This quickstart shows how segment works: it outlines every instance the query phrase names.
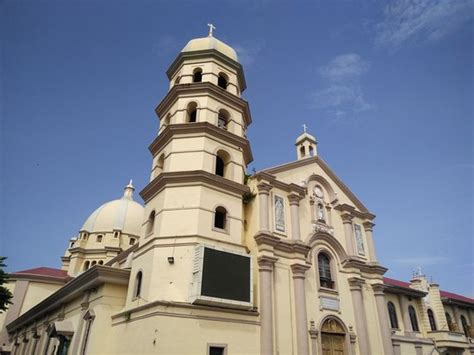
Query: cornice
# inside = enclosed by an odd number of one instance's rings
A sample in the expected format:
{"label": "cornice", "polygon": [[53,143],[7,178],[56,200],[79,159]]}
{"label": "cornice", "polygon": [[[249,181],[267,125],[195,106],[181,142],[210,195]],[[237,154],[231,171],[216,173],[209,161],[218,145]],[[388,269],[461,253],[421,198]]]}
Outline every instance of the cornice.
{"label": "cornice", "polygon": [[214,49],[207,49],[205,50],[194,51],[188,52],[181,52],[172,63],[168,69],[166,73],[169,80],[171,80],[176,72],[180,67],[185,60],[201,59],[214,58],[218,59],[236,70],[238,75],[237,76],[242,93],[246,88],[246,84],[245,77],[242,65],[238,62],[228,57],[222,53]]}
{"label": "cornice", "polygon": [[[376,216],[368,212],[362,212],[358,211],[355,207],[347,204],[339,204],[334,207],[334,209],[343,212],[345,212],[359,218],[364,219],[373,220]],[[372,222],[372,226],[374,225]]]}
{"label": "cornice", "polygon": [[428,293],[410,288],[408,287],[395,286],[391,285],[386,285],[386,287],[384,291],[385,293],[398,294],[409,296],[415,298],[421,298],[425,297]]}
{"label": "cornice", "polygon": [[198,82],[200,83],[178,84],[170,89],[167,94],[155,109],[155,111],[159,118],[163,117],[164,114],[169,111],[169,109],[179,96],[183,94],[190,95],[195,95],[203,93],[220,99],[242,111],[246,127],[250,125],[252,121],[249,105],[247,101],[229,92],[210,82]]}
{"label": "cornice", "polygon": [[52,284],[65,285],[70,279],[71,281],[71,277],[65,276],[67,277],[58,277],[42,275],[31,274],[13,273],[14,274],[9,274],[9,280],[14,281],[20,280],[38,282],[44,282]]}
{"label": "cornice", "polygon": [[107,252],[115,252],[120,253],[122,252],[122,248],[118,247],[114,247],[106,246],[103,248],[99,248],[91,249],[93,248],[76,247],[70,248],[69,251],[72,255],[74,253],[89,254],[95,254]]}
{"label": "cornice", "polygon": [[386,268],[378,264],[372,263],[368,263],[358,258],[350,257],[350,256],[343,260],[341,265],[345,268],[353,268],[351,267],[358,269],[362,272],[369,274],[371,274],[384,275],[388,268]]}
{"label": "cornice", "polygon": [[292,272],[294,280],[295,279],[299,278],[304,280],[306,271],[311,267],[310,265],[296,264],[292,264],[291,267]]}
{"label": "cornice", "polygon": [[6,326],[9,333],[14,332],[28,324],[62,307],[63,304],[80,296],[81,293],[105,283],[124,285],[128,284],[130,272],[129,270],[113,268],[105,266],[95,265],[69,282],[63,287],[51,295]]}
{"label": "cornice", "polygon": [[456,306],[469,308],[474,309],[474,304],[472,303],[466,302],[445,297],[441,297],[442,302],[443,304],[452,305]]}
{"label": "cornice", "polygon": [[301,197],[304,197],[306,193],[306,188],[293,183],[288,184],[277,179],[277,177],[273,175],[263,171],[251,176],[255,179],[260,182],[260,181],[265,182],[271,186],[276,187],[287,192],[294,193],[301,195]]}
{"label": "cornice", "polygon": [[201,170],[195,170],[191,171],[168,172],[162,173],[148,184],[139,194],[146,204],[167,185],[172,184],[194,183],[198,182],[203,184],[207,184],[221,188],[241,196],[245,193],[250,192],[249,186],[237,183],[233,181],[217,175]]}
{"label": "cornice", "polygon": [[295,253],[303,255],[305,259],[310,251],[310,246],[301,241],[289,240],[285,240],[279,237],[277,237],[267,232],[259,232],[253,237],[258,245],[268,245],[272,247],[277,250],[289,253]]}
{"label": "cornice", "polygon": [[243,153],[246,164],[248,164],[253,161],[253,157],[249,141],[246,139],[218,127],[208,122],[195,122],[197,123],[179,124],[170,124],[159,134],[149,146],[149,151],[155,156],[175,137],[178,135],[195,134],[197,133],[208,134],[241,148]]}

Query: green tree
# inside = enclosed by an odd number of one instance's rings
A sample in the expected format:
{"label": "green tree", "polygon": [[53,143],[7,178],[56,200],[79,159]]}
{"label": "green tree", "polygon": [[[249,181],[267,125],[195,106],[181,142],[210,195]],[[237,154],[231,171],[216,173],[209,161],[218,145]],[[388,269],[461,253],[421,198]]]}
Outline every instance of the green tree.
{"label": "green tree", "polygon": [[12,304],[11,300],[13,296],[10,290],[3,286],[8,280],[8,274],[2,269],[7,265],[3,262],[6,260],[6,257],[0,257],[0,313],[1,313],[7,310],[9,304]]}

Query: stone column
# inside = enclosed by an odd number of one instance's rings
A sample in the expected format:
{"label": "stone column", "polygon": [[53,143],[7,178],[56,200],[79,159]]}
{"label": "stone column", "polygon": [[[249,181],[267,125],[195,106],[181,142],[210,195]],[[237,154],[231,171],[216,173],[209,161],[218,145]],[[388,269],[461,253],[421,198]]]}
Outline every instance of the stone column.
{"label": "stone column", "polygon": [[406,335],[410,335],[412,334],[412,330],[408,309],[409,305],[407,300],[404,295],[399,295],[400,309],[402,317],[404,327],[404,331]]}
{"label": "stone column", "polygon": [[266,183],[262,182],[257,185],[259,200],[259,215],[260,223],[259,230],[269,232],[269,193],[272,188],[272,186]]}
{"label": "stone column", "polygon": [[391,332],[387,315],[387,307],[386,307],[384,291],[385,287],[383,284],[374,284],[372,286],[374,293],[376,304],[379,322],[379,326],[382,338],[383,346],[385,355],[392,355],[393,353],[391,337]]}
{"label": "stone column", "polygon": [[463,330],[462,324],[460,320],[460,316],[458,307],[454,305],[452,307],[453,311],[453,315],[454,317],[453,321],[456,325],[457,327],[457,331],[464,333],[464,328]]}
{"label": "stone column", "polygon": [[423,355],[423,348],[422,344],[416,343],[415,345],[415,349],[416,355]]}
{"label": "stone column", "polygon": [[293,275],[294,284],[295,300],[296,322],[297,348],[298,355],[309,355],[309,351],[307,321],[307,315],[305,293],[305,273],[310,267],[310,266],[298,264],[293,264],[291,267]]}
{"label": "stone column", "polygon": [[365,231],[368,247],[370,258],[369,260],[373,262],[378,262],[377,258],[373,239],[373,227],[375,224],[371,222],[368,221],[363,223],[363,226]]}
{"label": "stone column", "polygon": [[312,355],[317,355],[318,353],[318,330],[316,329],[314,320],[311,320],[310,323],[310,327],[309,332],[311,340],[311,351]]}
{"label": "stone column", "polygon": [[299,201],[301,200],[301,196],[300,195],[295,193],[291,193],[288,197],[290,206],[291,214],[291,221],[292,239],[295,240],[301,240],[300,231],[299,207]]}
{"label": "stone column", "polygon": [[341,216],[344,226],[346,245],[346,249],[347,255],[353,255],[355,254],[354,250],[354,243],[353,230],[352,219],[355,217],[348,213],[343,213]]}
{"label": "stone column", "polygon": [[259,285],[260,301],[259,305],[261,325],[260,339],[261,349],[261,355],[273,355],[273,283],[272,281],[274,264],[277,258],[266,256],[262,256],[258,258],[259,272]]}
{"label": "stone column", "polygon": [[398,342],[394,342],[393,345],[393,354],[396,355],[401,355],[400,343]]}
{"label": "stone column", "polygon": [[358,278],[349,278],[349,282],[353,303],[353,307],[355,315],[356,326],[357,336],[359,344],[359,350],[360,354],[371,354],[368,336],[367,327],[366,313],[364,304],[362,296],[362,285],[366,282],[362,279]]}

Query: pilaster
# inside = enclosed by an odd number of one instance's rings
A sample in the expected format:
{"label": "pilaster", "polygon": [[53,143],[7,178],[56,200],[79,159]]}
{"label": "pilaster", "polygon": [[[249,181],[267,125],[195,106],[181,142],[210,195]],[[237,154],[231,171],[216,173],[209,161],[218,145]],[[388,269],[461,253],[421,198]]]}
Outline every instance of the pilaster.
{"label": "pilaster", "polygon": [[391,331],[389,327],[389,322],[387,316],[387,312],[385,300],[384,290],[386,286],[383,284],[375,284],[371,286],[374,292],[379,322],[379,327],[380,331],[385,355],[393,355],[393,351],[391,339]]}
{"label": "pilaster", "polygon": [[378,262],[375,249],[373,237],[373,228],[375,224],[369,221],[367,221],[363,223],[363,225],[364,229],[368,246],[370,261],[374,262]]}
{"label": "pilaster", "polygon": [[295,240],[301,240],[300,231],[299,205],[299,203],[302,197],[298,194],[294,193],[288,194],[288,198],[290,206],[291,216],[291,221],[292,239]]}
{"label": "pilaster", "polygon": [[259,306],[261,323],[260,342],[262,355],[273,355],[273,283],[272,285],[274,264],[278,258],[267,256],[262,256],[257,259],[259,267],[259,272],[260,282],[259,284],[260,302]]}
{"label": "pilaster", "polygon": [[342,213],[341,216],[344,227],[345,236],[346,244],[346,249],[347,255],[354,255],[355,253],[354,243],[353,230],[353,226],[352,221],[354,217],[354,216],[349,213]]}
{"label": "pilaster", "polygon": [[307,265],[297,264],[292,264],[291,267],[293,275],[295,297],[296,319],[296,325],[297,343],[298,355],[309,355],[309,349],[307,329],[307,312],[305,294],[305,272],[311,267]]}
{"label": "pilaster", "polygon": [[355,315],[356,327],[359,345],[359,350],[360,354],[371,354],[368,336],[367,327],[367,321],[366,312],[363,300],[362,291],[362,287],[365,282],[365,280],[358,278],[353,277],[348,279],[350,287],[353,303],[353,307]]}
{"label": "pilaster", "polygon": [[269,183],[262,182],[257,185],[258,194],[259,198],[259,231],[269,232],[269,213],[268,215],[269,207],[269,194],[272,187]]}

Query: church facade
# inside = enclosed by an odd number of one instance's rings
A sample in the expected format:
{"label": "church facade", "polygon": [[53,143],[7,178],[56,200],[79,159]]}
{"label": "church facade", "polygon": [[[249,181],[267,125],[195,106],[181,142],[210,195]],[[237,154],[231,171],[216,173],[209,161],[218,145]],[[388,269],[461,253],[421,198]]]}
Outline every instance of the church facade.
{"label": "church facade", "polygon": [[246,87],[244,72],[233,49],[213,36],[190,40],[168,69],[169,91],[155,110],[160,122],[159,134],[149,146],[152,162],[150,181],[140,193],[144,206],[135,201],[132,182],[125,187],[122,198],[103,204],[89,216],[76,237],[72,238],[62,259],[62,269],[40,268],[12,273],[9,285],[14,295],[13,303],[7,312],[0,314],[0,354],[188,354],[223,355],[274,354],[323,355],[474,354],[474,299],[443,291],[419,272],[408,283],[384,278],[387,268],[378,263],[373,233],[375,217],[319,156],[316,139],[306,131],[295,142],[297,160],[246,176],[246,168],[253,158],[246,132],[252,121],[249,105],[241,96]]}

